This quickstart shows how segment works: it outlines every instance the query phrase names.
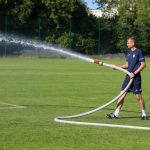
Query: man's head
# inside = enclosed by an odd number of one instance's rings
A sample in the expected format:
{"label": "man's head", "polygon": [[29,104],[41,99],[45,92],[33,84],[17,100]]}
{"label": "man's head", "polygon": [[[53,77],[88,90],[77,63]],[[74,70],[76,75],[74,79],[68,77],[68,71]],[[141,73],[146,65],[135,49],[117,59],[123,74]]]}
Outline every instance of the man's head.
{"label": "man's head", "polygon": [[127,47],[130,49],[136,46],[136,39],[133,37],[129,37],[127,41]]}

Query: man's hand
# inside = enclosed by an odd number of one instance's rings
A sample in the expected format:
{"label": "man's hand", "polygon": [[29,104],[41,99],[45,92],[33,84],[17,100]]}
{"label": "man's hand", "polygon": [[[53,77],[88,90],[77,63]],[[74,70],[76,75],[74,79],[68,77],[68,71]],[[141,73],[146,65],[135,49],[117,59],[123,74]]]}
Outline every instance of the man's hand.
{"label": "man's hand", "polygon": [[117,70],[116,69],[117,66],[113,64],[112,66],[113,70]]}
{"label": "man's hand", "polygon": [[130,78],[134,78],[135,74],[131,72],[129,76]]}

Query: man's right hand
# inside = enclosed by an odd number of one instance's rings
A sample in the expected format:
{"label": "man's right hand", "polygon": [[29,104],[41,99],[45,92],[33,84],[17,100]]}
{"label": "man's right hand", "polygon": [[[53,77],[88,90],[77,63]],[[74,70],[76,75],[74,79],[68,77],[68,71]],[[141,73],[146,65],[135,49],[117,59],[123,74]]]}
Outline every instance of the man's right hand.
{"label": "man's right hand", "polygon": [[116,66],[117,67],[114,63],[112,66],[113,71],[114,70],[116,70]]}

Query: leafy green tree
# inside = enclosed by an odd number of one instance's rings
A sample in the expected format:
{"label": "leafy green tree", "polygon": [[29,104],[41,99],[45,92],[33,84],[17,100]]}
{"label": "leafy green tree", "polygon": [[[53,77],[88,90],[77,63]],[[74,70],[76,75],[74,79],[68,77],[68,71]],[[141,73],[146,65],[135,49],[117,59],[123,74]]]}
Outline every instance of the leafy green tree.
{"label": "leafy green tree", "polygon": [[[101,18],[97,18],[90,14],[88,9],[82,0],[16,0],[12,1],[10,0],[0,0],[0,30],[9,32],[13,32],[29,36],[33,38],[40,39],[52,43],[76,50],[82,53],[96,54],[97,53],[118,52],[122,51],[123,53],[126,49],[126,41],[128,36],[133,35],[137,38],[138,42],[138,47],[142,48],[145,53],[149,53],[150,43],[149,41],[150,37],[150,4],[149,0],[95,0],[99,5],[99,9],[102,9],[106,15]],[[116,10],[119,12],[112,17],[108,16],[108,13],[112,13],[112,10]]]}
{"label": "leafy green tree", "polygon": [[32,0],[19,0],[21,1],[17,0],[16,1],[6,0],[1,0],[0,3],[0,9],[1,7],[0,11],[1,9],[0,14],[2,15],[15,16],[19,18],[19,20],[23,22],[24,21],[30,16],[34,2],[33,4]]}
{"label": "leafy green tree", "polygon": [[116,23],[116,27],[118,30],[117,36],[118,40],[116,41],[116,45],[117,49],[121,49],[121,50],[123,53],[126,49],[126,43],[127,37],[131,36],[135,36],[136,37],[138,42],[138,46],[140,47],[147,53],[149,52],[150,44],[149,45],[150,33],[150,4],[149,0],[97,0],[95,1],[99,4],[103,3],[106,12],[110,12],[111,9],[114,8],[118,11],[118,15],[116,15],[116,19],[119,21]]}
{"label": "leafy green tree", "polygon": [[79,0],[63,0],[65,1],[59,0],[17,0],[13,1],[7,0],[0,0],[0,9],[1,7],[0,14],[2,16],[7,16],[8,22],[4,24],[8,27],[8,32],[23,33],[23,35],[30,35],[32,38],[36,34],[41,37],[39,38],[48,42],[61,45],[61,46],[66,47],[72,48],[79,51],[84,52],[88,50],[90,54],[93,52],[96,46],[95,39],[97,34],[96,23],[96,18],[88,13],[87,9],[84,3]]}

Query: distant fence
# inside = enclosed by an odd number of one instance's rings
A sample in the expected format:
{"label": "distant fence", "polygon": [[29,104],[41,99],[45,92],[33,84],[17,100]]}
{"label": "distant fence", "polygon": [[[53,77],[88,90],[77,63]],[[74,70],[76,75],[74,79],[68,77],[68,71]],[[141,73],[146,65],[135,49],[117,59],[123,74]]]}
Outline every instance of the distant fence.
{"label": "distant fence", "polygon": [[[52,30],[52,25],[47,23],[45,23],[45,19],[43,18],[34,18],[25,23],[21,22],[17,19],[12,17],[6,16],[0,16],[0,31],[4,34],[15,34],[19,36],[28,38],[36,40],[46,41],[50,43],[55,44],[61,47],[66,47],[64,48],[72,49],[80,53],[92,55],[93,54],[95,55],[109,53],[116,53],[114,45],[113,45],[111,40],[115,39],[111,31],[109,32],[105,32],[105,31],[102,27],[101,20],[98,21],[96,25],[95,24],[96,29],[94,28],[88,31],[92,33],[84,32],[82,30],[82,26],[78,27],[77,24],[73,23],[72,20],[68,20],[68,22],[64,24],[64,28],[63,26],[56,30]],[[19,45],[8,44],[3,41],[0,41],[0,56],[18,55],[29,56],[45,56],[52,55],[52,53],[33,48],[31,49],[27,47],[23,47]],[[125,40],[127,37],[127,32],[125,27]],[[93,34],[92,36],[89,34]],[[116,31],[117,33],[117,28]]]}

